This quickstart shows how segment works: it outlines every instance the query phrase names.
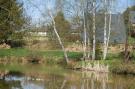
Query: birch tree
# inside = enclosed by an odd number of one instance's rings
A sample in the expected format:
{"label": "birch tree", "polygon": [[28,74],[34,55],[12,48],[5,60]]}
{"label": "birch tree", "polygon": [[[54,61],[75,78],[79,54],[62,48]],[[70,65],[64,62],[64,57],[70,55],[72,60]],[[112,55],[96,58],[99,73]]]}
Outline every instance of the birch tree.
{"label": "birch tree", "polygon": [[103,51],[103,59],[105,60],[106,59],[106,55],[107,51],[106,53],[107,49],[107,44],[106,46],[107,42],[107,2],[108,1],[104,0],[104,5],[105,11],[104,15],[105,13],[104,22],[105,22],[104,25],[104,42],[103,46],[104,44]]}
{"label": "birch tree", "polygon": [[53,24],[53,29],[56,35],[60,45],[61,46],[64,53],[64,58],[65,56],[66,63],[69,63],[69,60],[67,55],[67,51],[66,51],[61,39],[57,31],[54,18],[50,10],[48,8],[48,12]]}
{"label": "birch tree", "polygon": [[86,9],[84,8],[86,7],[85,4],[86,6],[85,2],[86,4],[85,0],[81,0],[82,6],[83,10],[82,8],[83,18],[83,37],[84,35],[83,40],[83,52],[84,50],[83,57],[85,61],[86,57],[87,53],[86,55],[87,44],[87,30],[86,25],[85,21],[86,23],[85,13]]}
{"label": "birch tree", "polygon": [[[109,25],[108,34],[106,47],[106,52],[105,50],[106,54],[105,52],[106,56],[107,56],[109,44],[111,31],[112,30],[111,26],[112,20],[112,10],[113,2],[114,1],[110,0],[110,4],[109,13]],[[106,60],[106,57],[105,58]]]}
{"label": "birch tree", "polygon": [[[108,52],[109,41],[110,41],[110,34],[111,34],[111,23],[112,23],[112,6],[113,6],[113,1],[111,0],[108,1],[109,2],[109,6],[107,7],[107,1],[106,0],[104,0],[104,5],[106,6],[104,8],[105,8],[105,17],[104,17],[104,21],[106,22],[104,23],[104,50],[103,50],[103,58],[105,60]],[[107,16],[109,16],[109,25],[108,25],[108,32],[107,32]],[[108,15],[108,12],[109,12],[109,15]],[[109,9],[108,9],[109,8]],[[109,10],[109,11],[108,10]]]}
{"label": "birch tree", "polygon": [[[68,10],[65,10],[69,13],[70,13],[71,17],[73,14],[73,18],[76,19],[74,23],[80,27],[82,29],[77,29],[80,31],[78,31],[80,34],[80,39],[82,35],[83,37],[82,38],[81,45],[82,43],[83,53],[83,59],[85,60],[87,56],[87,42],[88,44],[87,39],[87,34],[86,19],[86,2],[87,4],[86,0],[73,0],[73,1],[72,5],[70,1],[69,5]],[[70,11],[69,10],[70,7]]]}
{"label": "birch tree", "polygon": [[95,0],[93,0],[93,13],[92,11],[93,17],[93,44],[92,51],[93,49],[92,53],[93,51],[92,56],[92,60],[95,60],[95,54],[96,42],[96,37],[95,34],[96,28],[95,24],[96,26],[95,19],[96,15],[95,14],[96,10],[95,6],[96,8],[96,4]]}
{"label": "birch tree", "polygon": [[[68,56],[67,54],[67,51],[66,51],[62,41],[56,28],[56,25],[54,24],[56,24],[53,16],[50,9],[52,8],[50,7],[47,5],[46,4],[47,8],[46,6],[50,19],[51,18],[53,25],[53,29],[57,37],[59,43],[64,53],[65,60],[68,65],[69,61]],[[37,9],[41,14],[44,18],[45,14],[40,10],[38,6],[34,4],[29,0],[30,3],[36,8],[37,8]]]}

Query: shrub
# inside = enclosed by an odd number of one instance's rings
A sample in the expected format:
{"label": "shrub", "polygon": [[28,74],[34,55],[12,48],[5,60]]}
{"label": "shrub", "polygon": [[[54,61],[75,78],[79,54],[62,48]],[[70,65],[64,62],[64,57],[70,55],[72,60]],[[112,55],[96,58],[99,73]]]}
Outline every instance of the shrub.
{"label": "shrub", "polygon": [[41,42],[38,40],[34,40],[33,39],[32,44],[36,44]]}
{"label": "shrub", "polygon": [[100,43],[97,43],[96,46],[96,60],[98,60],[102,59],[102,52],[101,48]]}
{"label": "shrub", "polygon": [[122,74],[131,74],[135,75],[135,64],[131,63],[116,63],[114,67],[113,65],[111,68],[111,70],[113,73]]}
{"label": "shrub", "polygon": [[23,40],[10,40],[6,43],[8,44],[12,47],[10,48],[16,48],[25,46],[25,41]]}
{"label": "shrub", "polygon": [[43,62],[42,58],[43,60],[43,56],[37,52],[31,52],[27,57],[27,61],[30,63],[39,63]]}

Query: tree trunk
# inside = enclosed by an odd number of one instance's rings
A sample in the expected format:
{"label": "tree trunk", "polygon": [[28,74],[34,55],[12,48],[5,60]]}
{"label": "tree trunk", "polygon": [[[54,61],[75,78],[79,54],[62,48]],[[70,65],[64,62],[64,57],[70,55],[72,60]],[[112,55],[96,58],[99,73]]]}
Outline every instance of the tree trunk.
{"label": "tree trunk", "polygon": [[110,1],[110,5],[109,18],[109,27],[107,40],[106,48],[105,55],[105,60],[108,52],[109,43],[110,39],[111,28],[112,18],[112,14],[111,9],[112,11],[111,7],[113,4],[114,3]]}
{"label": "tree trunk", "polygon": [[87,43],[88,41],[87,45],[88,49],[87,47],[88,50],[88,54],[87,57],[90,58],[90,38],[88,38],[88,39]]}
{"label": "tree trunk", "polygon": [[53,22],[53,28],[59,42],[59,43],[61,46],[64,53],[64,58],[65,56],[66,63],[69,63],[69,60],[67,55],[67,51],[65,49],[60,37],[58,33],[56,28],[55,21],[50,11],[49,14]]}
{"label": "tree trunk", "polygon": [[126,36],[125,49],[125,53],[124,58],[126,63],[129,59],[128,58],[128,28],[126,29],[127,31],[126,32]]}
{"label": "tree trunk", "polygon": [[83,11],[84,9],[83,14],[83,18],[84,24],[83,22],[84,34],[84,38],[83,41],[84,39],[83,45],[83,49],[84,53],[83,56],[85,61],[86,57],[86,53],[87,43],[87,33],[85,21],[86,21],[85,18],[85,11],[84,13],[85,9],[84,4],[83,2]]}
{"label": "tree trunk", "polygon": [[67,81],[68,80],[64,80],[60,89],[64,89],[65,85]]}
{"label": "tree trunk", "polygon": [[103,55],[103,60],[107,59],[106,58],[107,48],[107,12],[106,8],[107,10],[106,6],[107,2],[106,4],[106,0],[104,0],[105,11],[105,15],[104,20],[105,21],[104,26],[104,42]]}
{"label": "tree trunk", "polygon": [[95,47],[96,43],[95,32],[96,29],[95,24],[95,0],[93,2],[93,47],[92,60],[95,60],[95,49],[96,45]]}
{"label": "tree trunk", "polygon": [[[129,56],[128,47],[128,42],[129,30],[129,21],[128,24],[126,31],[126,35],[125,48],[125,54],[124,57],[126,63],[129,59],[128,54]],[[127,8],[128,6],[128,0],[127,1]]]}

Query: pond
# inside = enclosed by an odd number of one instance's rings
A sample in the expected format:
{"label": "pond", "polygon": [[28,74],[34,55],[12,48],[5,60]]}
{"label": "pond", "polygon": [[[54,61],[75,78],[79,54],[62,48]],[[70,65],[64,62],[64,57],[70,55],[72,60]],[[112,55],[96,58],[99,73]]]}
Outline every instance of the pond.
{"label": "pond", "polygon": [[[0,79],[0,89],[135,89],[135,76],[127,75],[118,75],[107,73],[88,72],[86,71],[74,71],[66,69],[60,68],[62,67],[54,66],[46,67],[42,65],[33,66],[31,65],[26,65],[27,68],[24,72],[24,69],[22,67],[22,65],[18,65],[18,70],[14,70],[14,73],[11,73]],[[9,70],[9,68],[11,68],[15,65],[8,65],[4,68],[0,68],[3,69]],[[22,73],[18,72],[20,67],[20,70],[23,70]]]}

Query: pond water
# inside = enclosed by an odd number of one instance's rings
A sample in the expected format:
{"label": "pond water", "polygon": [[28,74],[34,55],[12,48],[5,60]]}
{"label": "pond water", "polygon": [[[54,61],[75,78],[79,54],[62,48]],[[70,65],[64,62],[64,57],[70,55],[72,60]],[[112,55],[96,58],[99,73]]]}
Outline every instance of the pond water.
{"label": "pond water", "polygon": [[[135,76],[128,75],[126,76],[122,75],[118,75],[103,73],[89,72],[83,71],[74,71],[63,69],[61,68],[57,70],[57,67],[53,68],[53,67],[50,68],[49,66],[50,69],[44,71],[39,73],[39,69],[35,69],[35,72],[31,71],[28,72],[24,74],[18,73],[14,74],[10,74],[6,76],[6,77],[2,79],[1,77],[0,82],[0,89],[135,89]],[[51,70],[51,68],[54,69],[56,70]]]}

